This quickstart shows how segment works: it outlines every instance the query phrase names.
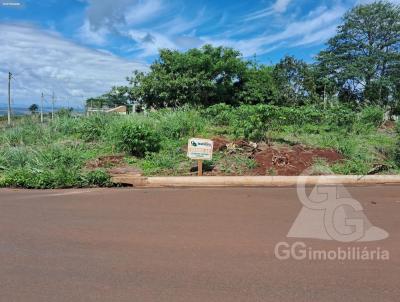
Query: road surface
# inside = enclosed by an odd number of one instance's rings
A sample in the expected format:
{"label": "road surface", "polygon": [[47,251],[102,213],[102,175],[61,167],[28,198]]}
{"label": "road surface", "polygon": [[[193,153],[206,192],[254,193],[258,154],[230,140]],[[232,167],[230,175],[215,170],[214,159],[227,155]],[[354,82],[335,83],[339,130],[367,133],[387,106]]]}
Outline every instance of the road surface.
{"label": "road surface", "polygon": [[[400,186],[371,186],[348,188],[353,197],[361,203],[371,223],[387,231],[390,236],[385,240],[361,243],[346,243],[326,240],[286,238],[287,234],[302,207],[293,188],[218,188],[174,189],[95,189],[37,191],[2,189],[0,193],[0,301],[14,302],[103,301],[203,301],[398,301],[400,296]],[[274,250],[279,242],[295,243],[300,241],[315,250],[334,250],[339,247],[358,247],[365,250],[384,250],[391,253],[388,260],[337,260],[293,259],[279,260]]]}

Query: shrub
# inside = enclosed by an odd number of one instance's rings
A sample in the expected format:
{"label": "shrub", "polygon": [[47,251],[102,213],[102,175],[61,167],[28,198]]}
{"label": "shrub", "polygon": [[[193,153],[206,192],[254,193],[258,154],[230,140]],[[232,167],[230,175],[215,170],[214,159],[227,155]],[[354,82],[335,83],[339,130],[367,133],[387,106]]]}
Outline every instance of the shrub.
{"label": "shrub", "polygon": [[104,114],[96,114],[82,119],[78,129],[79,134],[80,138],[81,138],[86,141],[94,141],[99,139],[105,131],[106,126],[112,117],[111,116],[107,116]]}
{"label": "shrub", "polygon": [[100,169],[83,173],[80,169],[74,168],[70,168],[66,166],[61,166],[54,169],[38,169],[30,167],[20,167],[4,173],[0,180],[0,186],[31,188],[40,189],[63,188],[79,187],[98,186],[111,186],[110,177],[106,171]]}
{"label": "shrub", "polygon": [[396,133],[397,135],[396,139],[397,139],[395,151],[395,162],[399,168],[400,166],[400,121],[398,121],[396,125]]}
{"label": "shrub", "polygon": [[79,132],[79,131],[81,127],[81,123],[82,121],[85,117],[80,118],[78,117],[72,117],[61,115],[63,116],[58,116],[51,124],[51,128],[53,132],[62,134],[63,135],[74,135]]}
{"label": "shrub", "polygon": [[203,115],[206,119],[211,121],[213,124],[218,125],[227,126],[232,121],[233,117],[233,108],[229,105],[223,103],[219,103],[211,106],[207,108],[203,111]]}
{"label": "shrub", "polygon": [[231,121],[231,125],[235,136],[256,140],[261,140],[265,138],[267,130],[281,130],[285,127],[293,125],[299,128],[310,123],[313,124],[319,124],[323,119],[323,113],[313,106],[293,107],[282,107],[271,105],[260,104],[258,105],[243,105],[237,108],[234,112],[234,117]]}
{"label": "shrub", "polygon": [[142,157],[148,152],[156,152],[160,150],[160,137],[158,133],[149,125],[145,123],[139,123],[127,120],[120,125],[115,134],[116,144],[119,149],[128,153],[135,156]]}
{"label": "shrub", "polygon": [[267,107],[264,105],[243,105],[236,109],[235,116],[231,123],[233,132],[236,137],[241,137],[252,140],[261,140],[265,138],[266,132],[268,130],[267,115],[266,117]]}
{"label": "shrub", "polygon": [[350,174],[361,175],[366,175],[371,168],[370,163],[367,162],[361,159],[353,158],[355,159],[348,159],[341,163],[337,163],[331,166],[332,170],[335,174],[352,175]]}
{"label": "shrub", "polygon": [[369,106],[364,108],[363,108],[359,116],[359,122],[366,125],[370,125],[376,127],[380,126],[383,122],[384,118],[384,111],[381,107],[375,106]]}
{"label": "shrub", "polygon": [[45,170],[28,167],[21,167],[5,173],[3,181],[3,185],[8,186],[16,187],[45,189],[46,188],[67,188],[77,186],[79,179],[79,172],[74,169],[71,169],[67,167],[59,167],[53,170],[45,169]]}
{"label": "shrub", "polygon": [[112,186],[112,184],[110,176],[104,169],[95,169],[97,170],[90,171],[82,174],[79,181],[79,186],[84,187],[91,186],[108,187]]}
{"label": "shrub", "polygon": [[351,109],[344,106],[335,106],[325,111],[325,120],[324,122],[328,130],[334,130],[341,129],[347,131],[352,131],[353,126],[357,119],[357,114]]}
{"label": "shrub", "polygon": [[150,115],[149,118],[153,118],[158,124],[158,129],[161,134],[165,137],[171,139],[177,139],[189,136],[194,136],[203,129],[205,122],[203,118],[198,111],[193,109],[184,108],[176,110],[169,109],[161,110],[157,112]]}

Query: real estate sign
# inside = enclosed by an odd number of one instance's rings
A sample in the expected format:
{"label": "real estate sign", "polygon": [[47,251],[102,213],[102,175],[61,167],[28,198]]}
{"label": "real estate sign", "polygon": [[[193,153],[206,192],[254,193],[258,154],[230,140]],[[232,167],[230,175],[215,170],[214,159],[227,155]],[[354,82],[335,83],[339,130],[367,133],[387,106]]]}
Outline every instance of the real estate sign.
{"label": "real estate sign", "polygon": [[190,138],[188,142],[188,149],[187,156],[192,159],[203,160],[211,160],[212,158],[213,146],[213,142],[212,140],[197,138]]}

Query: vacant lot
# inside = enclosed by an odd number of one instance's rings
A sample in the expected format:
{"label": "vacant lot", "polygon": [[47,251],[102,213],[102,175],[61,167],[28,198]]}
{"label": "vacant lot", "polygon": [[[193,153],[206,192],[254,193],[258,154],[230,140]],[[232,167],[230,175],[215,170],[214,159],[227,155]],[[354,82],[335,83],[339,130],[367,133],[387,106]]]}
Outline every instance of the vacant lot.
{"label": "vacant lot", "polygon": [[194,108],[166,109],[144,113],[137,113],[126,116],[110,115],[74,116],[68,113],[58,114],[54,120],[40,124],[37,116],[27,116],[18,120],[13,128],[4,128],[0,136],[0,186],[44,188],[110,186],[109,171],[127,170],[148,175],[189,175],[195,173],[194,163],[186,158],[186,145],[188,137],[201,137],[213,139],[215,143],[213,160],[204,164],[207,175],[297,175],[307,169],[314,174],[354,174],[399,173],[398,158],[398,135],[395,129],[395,122],[383,122],[383,111],[377,107],[366,107],[359,112],[339,105],[326,108],[315,106],[287,107],[267,105],[243,105],[235,108],[222,103],[206,108]]}

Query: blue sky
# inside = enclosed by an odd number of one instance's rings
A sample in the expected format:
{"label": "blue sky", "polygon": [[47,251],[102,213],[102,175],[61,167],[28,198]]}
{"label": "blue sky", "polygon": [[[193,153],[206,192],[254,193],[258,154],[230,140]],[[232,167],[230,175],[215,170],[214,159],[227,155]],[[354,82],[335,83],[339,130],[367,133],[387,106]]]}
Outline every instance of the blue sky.
{"label": "blue sky", "polygon": [[344,13],[353,6],[367,1],[353,0],[316,1],[312,0],[219,1],[147,0],[71,0],[65,1],[47,0],[0,0],[0,105],[4,105],[6,101],[7,73],[11,71],[15,76],[13,82],[13,101],[15,106],[37,103],[42,92],[48,95],[55,91],[59,105],[79,106],[85,98],[106,92],[113,85],[126,84],[125,78],[135,69],[145,70],[156,57],[158,48],[170,48],[183,50],[207,44],[230,46],[240,50],[245,58],[256,56],[258,61],[267,64],[276,63],[283,55],[290,54],[310,62],[333,34]]}

